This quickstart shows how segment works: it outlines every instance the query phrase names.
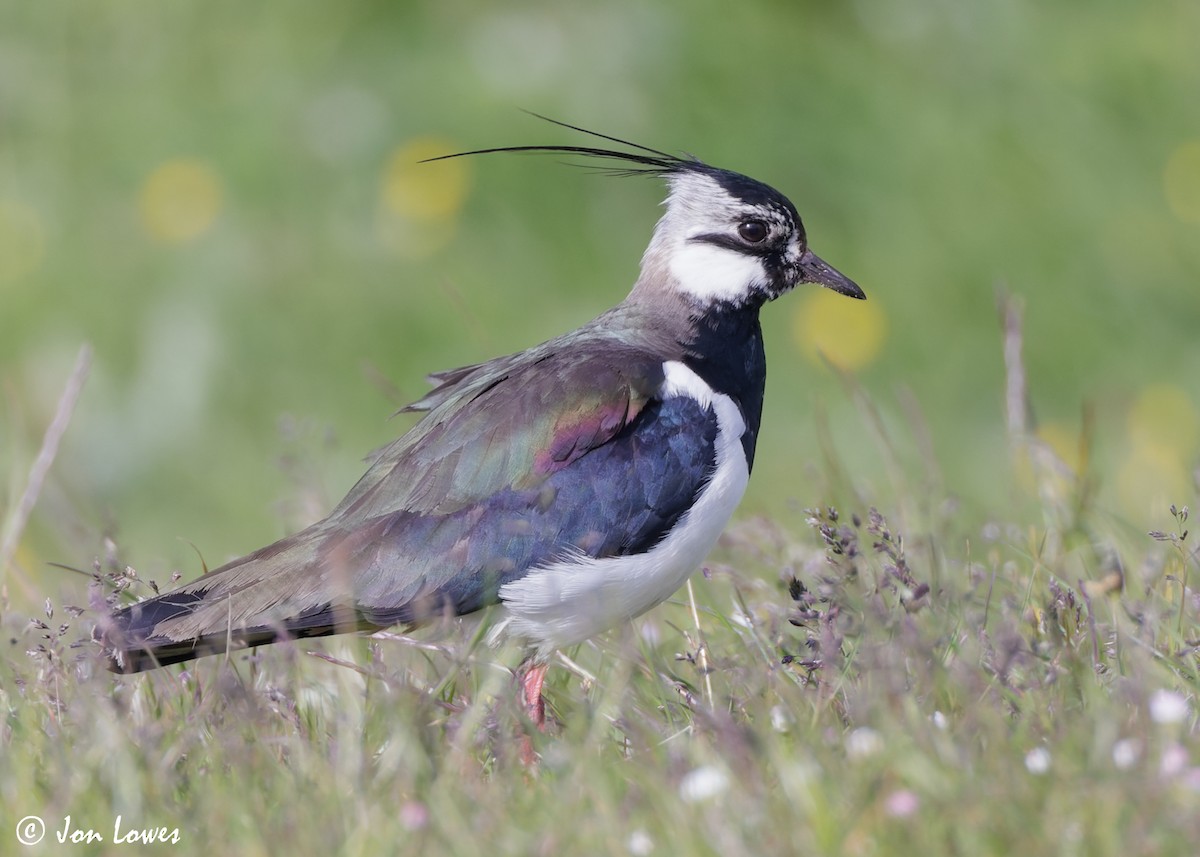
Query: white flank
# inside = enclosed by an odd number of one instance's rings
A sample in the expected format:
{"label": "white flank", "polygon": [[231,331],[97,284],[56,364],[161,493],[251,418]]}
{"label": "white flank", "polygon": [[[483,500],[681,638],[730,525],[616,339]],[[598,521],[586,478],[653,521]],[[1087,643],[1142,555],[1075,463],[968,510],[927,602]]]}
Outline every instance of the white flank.
{"label": "white flank", "polygon": [[505,615],[497,631],[524,638],[537,645],[541,656],[546,657],[555,649],[579,643],[627,619],[637,616],[673,595],[709,553],[743,495],[749,476],[741,439],[746,427],[739,409],[730,397],[716,392],[684,364],[673,361],[664,363],[665,380],[659,392],[662,397],[687,396],[715,409],[718,426],[714,471],[691,509],[683,515],[666,537],[645,554],[597,559],[582,557],[569,559],[531,570],[527,575],[500,588]]}
{"label": "white flank", "polygon": [[683,244],[670,256],[669,269],[680,290],[695,297],[704,306],[717,301],[738,302],[746,299],[755,285],[765,280],[765,273],[758,258],[709,243],[696,242]]}

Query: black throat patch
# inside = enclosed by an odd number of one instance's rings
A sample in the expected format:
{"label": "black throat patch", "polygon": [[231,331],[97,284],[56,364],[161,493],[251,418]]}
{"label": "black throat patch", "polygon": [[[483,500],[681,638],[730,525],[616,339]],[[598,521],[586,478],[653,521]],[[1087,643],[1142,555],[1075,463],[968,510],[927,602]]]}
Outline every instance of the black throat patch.
{"label": "black throat patch", "polygon": [[766,360],[758,307],[718,306],[696,321],[692,339],[685,343],[684,363],[716,391],[732,398],[741,411],[746,427],[741,439],[748,466],[752,470],[757,437],[760,425],[766,373]]}

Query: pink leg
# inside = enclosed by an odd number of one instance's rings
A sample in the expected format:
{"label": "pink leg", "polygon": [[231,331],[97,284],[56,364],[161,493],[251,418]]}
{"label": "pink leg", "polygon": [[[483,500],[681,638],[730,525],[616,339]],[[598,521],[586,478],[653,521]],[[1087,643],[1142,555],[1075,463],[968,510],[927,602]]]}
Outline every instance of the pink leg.
{"label": "pink leg", "polygon": [[519,669],[518,674],[521,684],[522,699],[526,712],[539,731],[545,731],[545,703],[542,693],[542,689],[546,673],[548,669],[548,664],[527,663]]}
{"label": "pink leg", "polygon": [[[545,731],[545,701],[541,693],[548,665],[526,662],[517,670],[517,678],[520,684],[521,702],[528,716],[539,732]],[[523,732],[519,738],[519,749],[521,761],[527,769],[536,769],[539,758],[530,735]]]}

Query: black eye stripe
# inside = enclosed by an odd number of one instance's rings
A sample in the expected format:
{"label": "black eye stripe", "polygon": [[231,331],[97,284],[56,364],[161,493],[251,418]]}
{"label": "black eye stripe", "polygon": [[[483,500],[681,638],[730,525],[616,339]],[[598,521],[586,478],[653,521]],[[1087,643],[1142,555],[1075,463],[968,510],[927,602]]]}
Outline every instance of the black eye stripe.
{"label": "black eye stripe", "polygon": [[712,233],[693,236],[689,238],[689,242],[707,243],[747,255],[763,257],[779,255],[780,250],[777,241],[767,240],[757,244],[752,244],[731,235],[720,233]]}

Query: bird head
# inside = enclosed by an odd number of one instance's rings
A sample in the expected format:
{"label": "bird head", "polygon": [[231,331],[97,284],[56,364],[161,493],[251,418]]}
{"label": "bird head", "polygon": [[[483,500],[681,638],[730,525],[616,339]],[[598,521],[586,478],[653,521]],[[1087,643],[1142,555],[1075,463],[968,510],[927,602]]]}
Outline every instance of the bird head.
{"label": "bird head", "polygon": [[791,200],[771,187],[739,173],[713,167],[693,159],[679,159],[664,174],[670,189],[663,214],[643,258],[638,289],[677,291],[702,309],[716,304],[761,305],[806,282],[819,285],[860,300],[866,296],[855,283],[815,255],[809,247],[803,224]]}
{"label": "bird head", "polygon": [[569,154],[591,159],[589,165],[616,175],[649,175],[664,178],[670,188],[664,211],[642,260],[641,272],[632,296],[650,299],[666,294],[681,297],[702,313],[717,306],[758,307],[802,284],[817,284],[858,300],[866,297],[861,288],[811,251],[802,222],[793,203],[776,189],[740,173],[713,167],[693,157],[679,157],[621,139],[539,116],[554,124],[628,147],[629,151],[583,146],[524,146],[491,148],[448,155],[429,160],[499,152],[531,152]]}

